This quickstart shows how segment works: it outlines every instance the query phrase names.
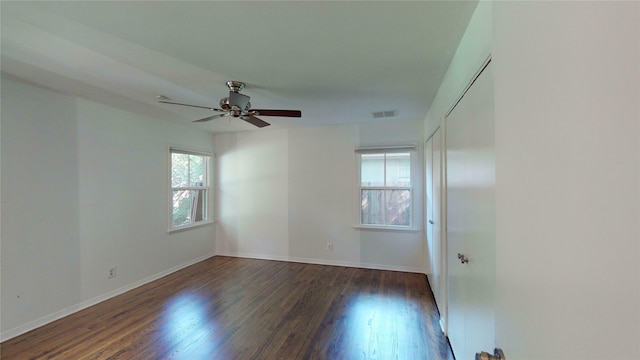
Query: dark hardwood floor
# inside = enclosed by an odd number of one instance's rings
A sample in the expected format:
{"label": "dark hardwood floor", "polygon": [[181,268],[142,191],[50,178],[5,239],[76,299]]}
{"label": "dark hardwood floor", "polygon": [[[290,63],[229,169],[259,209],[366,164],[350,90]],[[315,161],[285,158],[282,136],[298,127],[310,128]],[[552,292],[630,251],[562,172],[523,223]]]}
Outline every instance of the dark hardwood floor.
{"label": "dark hardwood floor", "polygon": [[204,261],[0,344],[1,359],[239,359],[453,359],[446,341],[437,324],[438,315],[424,275],[398,272],[225,257],[217,256]]}

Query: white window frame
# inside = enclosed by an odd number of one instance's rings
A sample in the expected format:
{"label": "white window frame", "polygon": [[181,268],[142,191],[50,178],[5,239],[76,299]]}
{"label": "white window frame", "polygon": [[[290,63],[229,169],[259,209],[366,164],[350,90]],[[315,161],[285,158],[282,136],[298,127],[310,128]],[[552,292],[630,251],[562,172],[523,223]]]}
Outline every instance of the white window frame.
{"label": "white window frame", "polygon": [[[211,180],[211,160],[214,156],[211,152],[200,150],[174,146],[170,146],[168,154],[168,186],[169,190],[168,197],[168,233],[194,228],[213,223],[211,209],[211,190],[210,186]],[[172,157],[174,153],[199,156],[203,156],[205,161],[204,168],[204,172],[205,180],[203,186],[173,187],[172,170],[173,166]],[[173,192],[181,190],[204,190],[205,205],[202,209],[203,213],[203,220],[192,222],[188,224],[176,226],[173,225],[173,212],[174,208],[173,199]]]}
{"label": "white window frame", "polygon": [[[354,228],[360,229],[383,230],[406,231],[418,231],[415,219],[417,207],[417,202],[415,188],[419,181],[419,171],[418,146],[414,144],[406,145],[385,145],[363,146],[356,147],[355,151],[356,165],[356,186],[354,199],[355,205],[355,223]],[[409,190],[411,198],[410,218],[408,226],[398,225],[374,224],[362,224],[361,194],[363,190]],[[362,154],[398,153],[409,152],[410,156],[410,175],[411,183],[409,187],[369,186],[362,186],[361,179],[361,173],[362,169],[361,158]]]}

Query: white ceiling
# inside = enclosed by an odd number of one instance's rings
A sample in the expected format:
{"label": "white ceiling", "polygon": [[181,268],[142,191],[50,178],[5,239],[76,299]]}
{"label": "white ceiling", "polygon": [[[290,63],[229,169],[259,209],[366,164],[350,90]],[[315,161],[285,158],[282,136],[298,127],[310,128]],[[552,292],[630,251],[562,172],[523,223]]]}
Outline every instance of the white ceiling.
{"label": "white ceiling", "polygon": [[424,118],[473,11],[478,1],[399,1],[377,2],[287,1],[283,2],[213,1],[45,1],[41,2],[1,1],[1,65],[3,73],[64,93],[76,95],[157,118],[175,121],[215,132],[254,130],[253,126],[238,119],[225,118],[194,124],[190,121],[214,114],[207,110],[157,103],[155,96],[162,94],[174,101],[216,107],[220,99],[228,95],[227,80],[235,80],[247,83],[243,93],[250,96],[253,108],[302,110],[302,118],[261,117],[273,125],[265,129],[377,121],[371,113],[396,109],[398,120]]}

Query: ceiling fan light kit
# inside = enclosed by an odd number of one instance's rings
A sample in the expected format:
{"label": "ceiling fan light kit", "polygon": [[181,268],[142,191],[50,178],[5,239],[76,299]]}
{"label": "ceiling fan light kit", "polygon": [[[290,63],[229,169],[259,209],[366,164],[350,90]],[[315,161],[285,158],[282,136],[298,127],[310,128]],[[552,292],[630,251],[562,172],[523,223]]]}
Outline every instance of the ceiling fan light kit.
{"label": "ceiling fan light kit", "polygon": [[169,101],[168,98],[162,95],[157,96],[159,102],[168,104],[185,106],[205,109],[221,113],[215,115],[196,120],[193,122],[206,122],[217,118],[231,116],[245,121],[260,128],[270,125],[270,124],[256,117],[256,115],[265,116],[294,117],[301,117],[301,111],[297,110],[252,109],[249,101],[250,97],[239,92],[245,88],[245,83],[235,81],[228,81],[226,85],[230,88],[229,96],[221,99],[219,104],[221,109],[216,108]]}

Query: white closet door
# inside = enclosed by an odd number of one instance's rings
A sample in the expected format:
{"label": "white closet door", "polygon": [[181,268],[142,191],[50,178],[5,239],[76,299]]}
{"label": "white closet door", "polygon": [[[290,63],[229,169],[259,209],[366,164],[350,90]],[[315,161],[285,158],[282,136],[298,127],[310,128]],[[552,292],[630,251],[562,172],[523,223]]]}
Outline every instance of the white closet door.
{"label": "white closet door", "polygon": [[[495,346],[494,294],[495,288],[495,170],[493,110],[493,78],[490,63],[478,77],[446,119],[447,238],[448,280],[448,336],[457,359],[473,359],[476,352],[493,350]],[[464,262],[457,255],[462,255]]]}
{"label": "white closet door", "polygon": [[447,241],[447,277],[448,303],[447,332],[452,349],[457,359],[471,359],[466,356],[466,337],[465,321],[466,297],[466,266],[462,265],[456,254],[465,254],[465,241],[466,207],[464,203],[465,199],[465,145],[468,141],[469,132],[465,129],[470,110],[461,101],[446,120],[446,169],[447,223],[446,233]]}
{"label": "white closet door", "polygon": [[442,232],[441,213],[442,205],[441,200],[442,196],[441,177],[442,172],[441,168],[442,142],[440,129],[438,129],[426,143],[425,148],[426,190],[426,233],[428,257],[428,261],[430,265],[430,271],[428,276],[432,291],[440,313],[442,323],[446,325],[446,290],[445,286],[446,262],[444,258],[444,249],[441,236]]}
{"label": "white closet door", "polygon": [[426,232],[425,230],[426,250],[426,264],[428,264],[427,273],[427,277],[433,293],[436,294],[436,288],[434,280],[434,275],[433,248],[434,237],[433,230],[433,192],[433,138],[430,138],[425,144],[425,201],[425,216]]}
{"label": "white closet door", "polygon": [[442,232],[443,228],[442,215],[442,158],[442,133],[439,128],[433,138],[433,219],[434,223],[433,228],[433,232],[434,244],[433,248],[434,256],[434,279],[438,290],[435,296],[440,313],[443,329],[446,334],[446,319],[447,315],[446,306],[446,248],[443,243],[443,239]]}

